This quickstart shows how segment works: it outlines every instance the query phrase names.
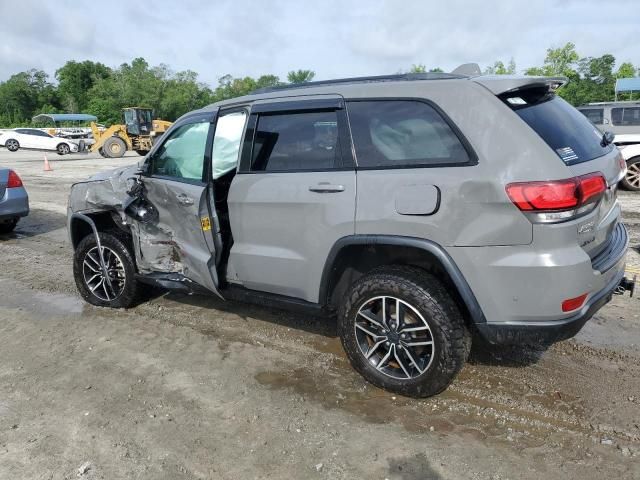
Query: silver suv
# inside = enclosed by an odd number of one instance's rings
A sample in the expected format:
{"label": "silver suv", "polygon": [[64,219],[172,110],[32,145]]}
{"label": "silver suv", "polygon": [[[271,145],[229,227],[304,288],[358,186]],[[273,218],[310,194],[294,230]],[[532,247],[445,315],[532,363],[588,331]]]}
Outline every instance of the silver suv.
{"label": "silver suv", "polygon": [[130,308],[146,284],[307,311],[336,313],[343,346],[354,368],[375,385],[409,396],[429,396],[443,391],[466,362],[473,334],[493,344],[547,342],[572,337],[609,298],[622,280],[628,239],[616,198],[616,187],[625,169],[618,150],[584,116],[553,93],[564,79],[532,77],[472,77],[450,74],[418,74],[315,82],[298,87],[276,88],[221,102],[183,116],[167,132],[140,165],[103,174],[71,187],[68,226],[74,251],[74,274],[80,294],[92,305]]}

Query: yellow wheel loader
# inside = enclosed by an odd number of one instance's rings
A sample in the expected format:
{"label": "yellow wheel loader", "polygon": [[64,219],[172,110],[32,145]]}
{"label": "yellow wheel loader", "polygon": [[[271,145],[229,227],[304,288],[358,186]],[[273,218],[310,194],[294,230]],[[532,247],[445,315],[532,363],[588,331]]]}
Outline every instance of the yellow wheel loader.
{"label": "yellow wheel loader", "polygon": [[152,109],[139,107],[123,108],[123,124],[114,125],[102,131],[94,121],[90,125],[95,143],[90,146],[89,151],[100,153],[103,157],[116,158],[122,157],[127,150],[135,151],[140,155],[145,155],[152,147],[156,139],[160,136],[171,126],[172,122],[152,118]]}

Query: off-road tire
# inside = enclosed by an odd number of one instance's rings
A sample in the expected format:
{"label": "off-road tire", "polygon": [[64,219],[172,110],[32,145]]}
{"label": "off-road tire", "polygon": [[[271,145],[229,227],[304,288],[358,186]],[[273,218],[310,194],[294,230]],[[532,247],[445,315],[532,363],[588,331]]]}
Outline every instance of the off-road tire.
{"label": "off-road tire", "polygon": [[64,143],[60,143],[56,148],[56,151],[58,155],[64,155],[68,154],[72,151],[71,150],[68,144]]}
{"label": "off-road tire", "polygon": [[4,234],[11,233],[15,228],[18,222],[18,218],[11,220],[7,222],[0,222],[0,234]]}
{"label": "off-road tire", "polygon": [[[363,276],[354,283],[345,295],[338,310],[338,327],[343,347],[352,365],[363,377],[376,386],[398,394],[413,397],[427,397],[435,395],[445,390],[466,362],[471,346],[471,336],[459,308],[440,280],[434,276],[418,268],[403,266],[387,266],[373,271]],[[401,379],[393,378],[377,370],[365,357],[358,345],[355,330],[355,320],[360,307],[369,300],[379,296],[390,296],[398,298],[417,309],[429,325],[433,336],[434,348],[432,361],[423,373],[413,378]]]}
{"label": "off-road tire", "polygon": [[19,150],[20,146],[19,142],[17,140],[10,138],[5,141],[5,146],[9,152],[15,152]]}
{"label": "off-road tire", "polygon": [[[626,161],[628,171],[621,181],[621,185],[625,190],[634,191],[640,191],[640,178],[637,176],[640,171],[640,157],[634,157]],[[634,175],[632,180],[631,175]]]}
{"label": "off-road tire", "polygon": [[104,152],[103,148],[102,147],[98,149],[98,151],[99,155],[105,158],[107,158],[107,156]]}
{"label": "off-road tire", "polygon": [[148,150],[136,150],[136,153],[139,155],[144,157],[148,152]]}
{"label": "off-road tire", "polygon": [[124,155],[127,150],[127,146],[123,139],[113,136],[105,141],[102,149],[105,156],[109,158],[120,158]]}
{"label": "off-road tire", "polygon": [[134,258],[128,246],[124,235],[114,231],[99,232],[101,245],[110,249],[115,252],[123,263],[125,274],[125,285],[121,294],[110,301],[106,301],[94,295],[86,284],[83,273],[83,264],[87,253],[97,245],[94,234],[88,235],[80,241],[74,253],[73,270],[75,282],[78,290],[83,299],[93,305],[114,308],[128,308],[136,305],[141,293],[141,287],[136,278],[136,270]]}

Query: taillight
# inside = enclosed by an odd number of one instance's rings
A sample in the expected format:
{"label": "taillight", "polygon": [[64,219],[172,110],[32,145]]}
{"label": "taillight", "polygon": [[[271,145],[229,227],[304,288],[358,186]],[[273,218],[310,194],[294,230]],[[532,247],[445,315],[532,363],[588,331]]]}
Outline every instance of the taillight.
{"label": "taillight", "polygon": [[581,205],[585,205],[589,203],[596,202],[602,197],[607,188],[607,184],[605,179],[601,174],[593,173],[578,178],[579,182],[579,190],[581,198]]}
{"label": "taillight", "polygon": [[10,170],[8,176],[7,184],[6,188],[16,188],[24,186],[19,176],[12,170]]}
{"label": "taillight", "polygon": [[570,219],[592,210],[603,195],[607,188],[606,179],[599,173],[592,173],[586,175],[562,180],[539,182],[522,182],[507,184],[506,192],[513,203],[522,211],[528,214],[533,221],[544,222],[555,222]]}

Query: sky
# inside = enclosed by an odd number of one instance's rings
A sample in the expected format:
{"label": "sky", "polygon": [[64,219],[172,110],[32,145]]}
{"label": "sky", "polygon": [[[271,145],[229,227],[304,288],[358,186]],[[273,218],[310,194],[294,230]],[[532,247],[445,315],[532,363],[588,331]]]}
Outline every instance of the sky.
{"label": "sky", "polygon": [[514,58],[519,74],[528,67],[542,64],[548,47],[560,47],[571,40],[581,56],[615,55],[618,64],[628,60],[640,67],[640,11],[636,0],[534,0],[467,0],[312,0],[176,0],[133,1],[111,0],[103,2],[74,0],[0,0],[0,82],[18,72],[33,68],[42,69],[51,75],[68,60],[94,60],[113,67],[143,56],[150,65],[167,64],[175,71],[188,70],[198,71],[200,80],[215,87],[220,77],[228,73],[235,77],[274,74],[284,79],[288,70],[310,69],[316,72],[316,80],[353,76],[389,74],[408,70],[415,63],[450,71],[462,63],[476,62],[482,67]]}

